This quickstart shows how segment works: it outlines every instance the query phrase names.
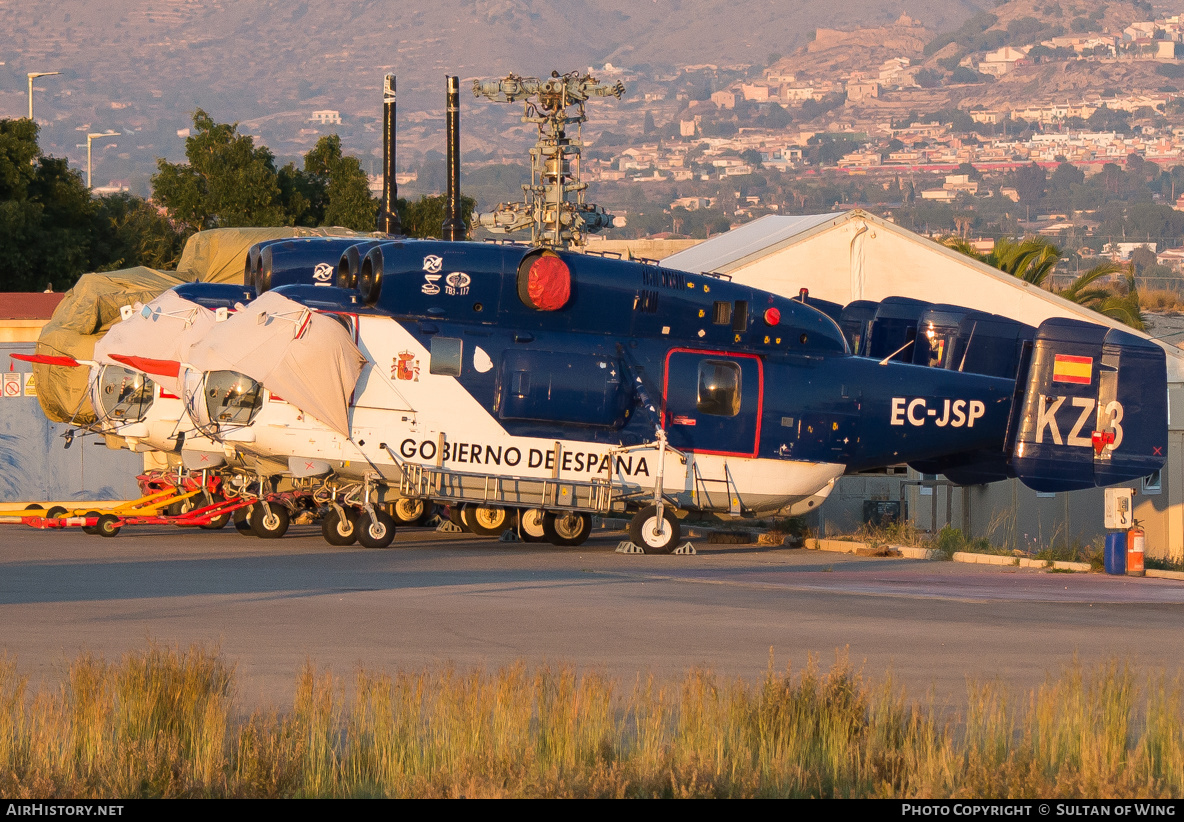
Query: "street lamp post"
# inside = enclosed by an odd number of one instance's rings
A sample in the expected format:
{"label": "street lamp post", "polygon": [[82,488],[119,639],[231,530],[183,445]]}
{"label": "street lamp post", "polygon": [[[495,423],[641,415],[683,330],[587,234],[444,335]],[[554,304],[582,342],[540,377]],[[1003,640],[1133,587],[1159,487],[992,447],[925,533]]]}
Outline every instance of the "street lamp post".
{"label": "street lamp post", "polygon": [[61,72],[31,72],[27,73],[28,87],[28,117],[32,122],[34,118],[33,97],[33,84],[35,79],[41,77],[59,75]]}
{"label": "street lamp post", "polygon": [[87,133],[87,184],[88,190],[92,188],[92,143],[94,139],[120,136],[121,133],[112,131],[101,133]]}

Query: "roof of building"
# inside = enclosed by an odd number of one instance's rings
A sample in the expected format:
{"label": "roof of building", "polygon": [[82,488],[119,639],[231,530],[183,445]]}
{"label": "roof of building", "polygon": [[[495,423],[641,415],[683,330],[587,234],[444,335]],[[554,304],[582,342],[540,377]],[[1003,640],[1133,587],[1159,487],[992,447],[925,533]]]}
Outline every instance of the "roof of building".
{"label": "roof of building", "polygon": [[47,292],[0,292],[0,320],[47,320],[51,318],[55,309],[65,296],[65,293]]}
{"label": "roof of building", "polygon": [[[850,211],[798,216],[769,215],[708,239],[688,249],[662,259],[663,266],[686,271],[730,274],[748,265],[846,221],[860,221],[907,238],[959,266],[1013,287],[1022,292],[1059,305],[1070,316],[1123,330],[1148,339],[1155,339],[1116,320],[1094,312],[1059,295],[1042,289],[1037,289],[985,263],[961,253],[939,242],[915,233],[860,209]],[[1157,341],[1179,365],[1180,371],[1184,373],[1184,354],[1174,344]],[[1169,365],[1169,377],[1173,373]]]}
{"label": "roof of building", "polygon": [[752,221],[664,259],[662,265],[691,272],[713,272],[752,256],[763,256],[797,235],[838,218],[847,217],[845,213],[830,213],[794,216],[768,215]]}

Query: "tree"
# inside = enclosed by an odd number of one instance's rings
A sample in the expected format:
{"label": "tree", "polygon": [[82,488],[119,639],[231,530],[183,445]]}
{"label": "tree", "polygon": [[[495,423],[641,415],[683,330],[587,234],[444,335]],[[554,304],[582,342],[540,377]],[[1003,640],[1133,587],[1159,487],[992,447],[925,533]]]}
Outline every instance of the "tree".
{"label": "tree", "polygon": [[[989,254],[981,254],[962,238],[952,237],[945,240],[947,246],[1029,283],[1043,287],[1051,286],[1050,277],[1061,256],[1061,250],[1044,238],[1027,238],[1018,242],[1007,239],[999,240]],[[1110,262],[1093,267],[1079,276],[1068,287],[1053,293],[1139,330],[1144,330],[1134,273],[1127,273],[1124,290],[1112,290],[1096,283],[1104,277],[1130,270],[1125,266]]]}
{"label": "tree", "polygon": [[368,178],[356,157],[342,157],[340,136],[334,134],[320,138],[314,148],[305,156],[304,173],[310,180],[315,181],[316,189],[323,192],[323,203],[318,224],[344,227],[364,231],[373,230],[379,202],[370,194]]}
{"label": "tree", "polygon": [[1080,185],[1084,183],[1084,172],[1070,163],[1062,161],[1053,172],[1049,180],[1049,189],[1056,191],[1070,191],[1074,185]]}
{"label": "tree", "polygon": [[172,266],[180,252],[180,237],[167,220],[142,199],[125,194],[94,198],[84,184],[80,173],[69,168],[66,160],[42,155],[37,143],[38,127],[28,120],[0,120],[0,290],[41,290],[50,285],[59,290],[70,287],[83,272],[144,265],[161,268]]}
{"label": "tree", "polygon": [[1025,204],[1033,204],[1043,196],[1046,177],[1044,169],[1034,162],[1017,168],[1014,174],[1014,184],[1021,201]]}
{"label": "tree", "polygon": [[305,158],[303,170],[290,163],[277,171],[273,154],[266,146],[256,146],[249,135],[237,134],[237,124],[218,124],[200,108],[194,113],[195,134],[185,140],[188,163],[176,164],[158,159],[158,172],[152,179],[154,196],[186,234],[215,227],[299,225],[306,226],[334,225],[359,230],[373,230],[378,203],[369,193],[368,180],[357,158],[343,156],[338,135],[323,136]]}
{"label": "tree", "polygon": [[175,270],[183,248],[183,237],[156,207],[140,198],[124,193],[97,198],[96,228],[91,245],[92,267],[96,270],[112,270],[140,265],[163,270]]}
{"label": "tree", "polygon": [[775,129],[781,129],[787,127],[792,121],[792,116],[787,110],[777,103],[772,103],[760,120],[760,125],[766,128]]}
{"label": "tree", "polygon": [[69,171],[66,160],[43,156],[37,143],[38,127],[28,119],[0,120],[0,290],[40,290],[52,283],[59,288],[68,287],[88,265],[95,210],[89,194],[78,173]]}
{"label": "tree", "polygon": [[[426,195],[413,202],[402,199],[397,200],[396,209],[404,232],[407,236],[421,238],[440,238],[447,204],[446,195]],[[472,216],[477,203],[473,198],[461,195],[462,222],[465,226],[472,227]]]}
{"label": "tree", "polygon": [[284,205],[273,153],[265,147],[256,147],[251,136],[237,133],[237,124],[218,124],[201,108],[192,116],[196,133],[186,139],[187,164],[172,164],[162,158],[157,161],[158,172],[152,179],[154,199],[167,209],[174,220],[190,231],[221,227],[246,226],[277,226],[293,224]]}

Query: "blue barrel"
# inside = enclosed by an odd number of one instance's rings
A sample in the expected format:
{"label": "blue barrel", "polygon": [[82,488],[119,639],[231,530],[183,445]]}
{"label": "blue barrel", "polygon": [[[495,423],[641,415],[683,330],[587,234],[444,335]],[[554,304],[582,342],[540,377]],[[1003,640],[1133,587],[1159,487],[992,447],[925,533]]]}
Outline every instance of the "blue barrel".
{"label": "blue barrel", "polygon": [[1116,575],[1124,575],[1126,570],[1126,562],[1127,540],[1125,531],[1107,533],[1105,538],[1104,557],[1104,569],[1107,574]]}

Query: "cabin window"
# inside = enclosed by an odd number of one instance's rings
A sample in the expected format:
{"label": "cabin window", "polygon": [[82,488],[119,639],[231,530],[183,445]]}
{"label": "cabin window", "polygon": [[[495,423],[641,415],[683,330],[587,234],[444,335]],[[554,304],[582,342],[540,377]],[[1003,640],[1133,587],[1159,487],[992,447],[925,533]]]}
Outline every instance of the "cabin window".
{"label": "cabin window", "polygon": [[460,377],[463,347],[463,342],[460,338],[434,337],[431,342],[430,374]]}
{"label": "cabin window", "polygon": [[713,324],[722,325],[726,325],[730,323],[732,318],[732,304],[727,301],[715,301],[713,307]]}
{"label": "cabin window", "polygon": [[208,373],[205,384],[207,413],[212,422],[223,425],[247,425],[252,422],[262,406],[263,393],[261,384],[246,375],[231,371],[214,371]]}
{"label": "cabin window", "polygon": [[717,416],[736,416],[740,410],[741,387],[741,370],[739,365],[733,362],[714,360],[705,360],[699,365],[697,410],[702,413]]}
{"label": "cabin window", "polygon": [[155,383],[143,374],[112,365],[107,365],[102,368],[99,384],[100,405],[107,416],[112,422],[135,422],[143,419],[154,399]]}

